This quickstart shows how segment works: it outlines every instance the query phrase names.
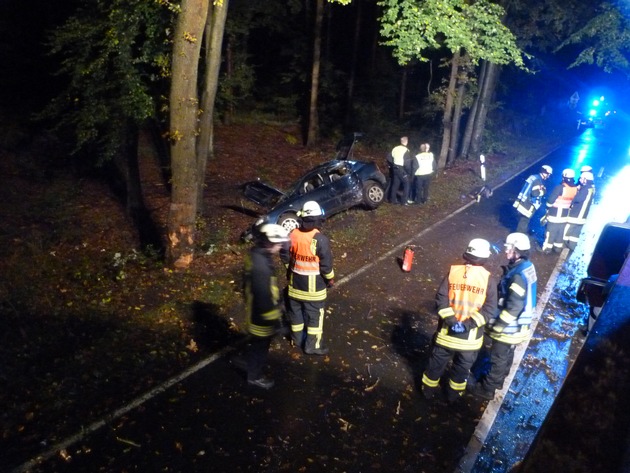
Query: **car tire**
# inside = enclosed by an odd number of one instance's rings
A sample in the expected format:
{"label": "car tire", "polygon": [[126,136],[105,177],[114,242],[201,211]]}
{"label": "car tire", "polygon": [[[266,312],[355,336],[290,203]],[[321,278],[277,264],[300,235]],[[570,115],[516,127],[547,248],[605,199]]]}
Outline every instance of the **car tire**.
{"label": "car tire", "polygon": [[385,195],[385,191],[383,187],[380,183],[376,181],[371,180],[364,183],[363,188],[363,198],[364,204],[367,208],[371,209],[375,209],[383,202]]}
{"label": "car tire", "polygon": [[284,214],[279,218],[277,223],[283,227],[289,232],[290,232],[294,229],[299,227],[299,220],[296,213],[289,212]]}

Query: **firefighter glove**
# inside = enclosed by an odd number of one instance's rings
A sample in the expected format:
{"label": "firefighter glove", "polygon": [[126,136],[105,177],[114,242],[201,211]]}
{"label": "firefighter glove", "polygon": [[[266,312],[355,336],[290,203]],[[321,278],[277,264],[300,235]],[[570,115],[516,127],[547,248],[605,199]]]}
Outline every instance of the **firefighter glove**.
{"label": "firefighter glove", "polygon": [[327,288],[331,288],[333,287],[335,282],[334,279],[329,279],[331,280],[327,280],[326,283]]}
{"label": "firefighter glove", "polygon": [[454,333],[462,333],[466,332],[467,329],[463,322],[457,322],[457,323],[452,326],[451,326],[450,330]]}

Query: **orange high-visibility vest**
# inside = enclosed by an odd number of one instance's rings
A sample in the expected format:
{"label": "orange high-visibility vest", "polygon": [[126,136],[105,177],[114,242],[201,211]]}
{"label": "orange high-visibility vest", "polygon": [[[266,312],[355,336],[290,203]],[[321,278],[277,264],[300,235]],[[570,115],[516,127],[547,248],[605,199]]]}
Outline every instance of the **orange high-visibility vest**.
{"label": "orange high-visibility vest", "polygon": [[291,245],[291,249],[290,268],[294,273],[304,275],[317,275],[320,273],[319,258],[316,253],[314,237],[320,230],[314,229],[308,232],[298,231],[292,231],[290,235]]}
{"label": "orange high-visibility vest", "polygon": [[450,270],[448,279],[449,281],[449,298],[456,317],[460,321],[464,321],[470,318],[472,313],[479,311],[483,305],[485,301],[490,272],[481,266],[461,265],[453,265]]}

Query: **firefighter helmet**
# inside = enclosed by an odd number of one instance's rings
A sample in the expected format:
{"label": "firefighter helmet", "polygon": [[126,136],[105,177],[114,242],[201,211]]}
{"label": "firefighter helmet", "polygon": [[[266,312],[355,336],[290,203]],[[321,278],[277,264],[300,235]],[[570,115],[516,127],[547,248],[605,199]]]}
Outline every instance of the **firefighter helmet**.
{"label": "firefighter helmet", "polygon": [[264,223],[256,228],[256,232],[257,240],[263,243],[272,244],[284,243],[289,241],[288,233],[286,229],[280,225],[274,224]]}
{"label": "firefighter helmet", "polygon": [[588,172],[592,172],[592,167],[588,165],[583,165],[580,171],[582,173]]}
{"label": "firefighter helmet", "polygon": [[316,201],[307,201],[302,208],[298,213],[298,217],[318,217],[324,215],[324,211]]}
{"label": "firefighter helmet", "polygon": [[465,252],[467,254],[473,256],[477,258],[489,258],[491,253],[490,250],[490,244],[486,239],[476,238],[471,240]]}
{"label": "firefighter helmet", "polygon": [[552,173],[553,171],[551,166],[547,165],[543,165],[541,168],[540,172],[541,174],[545,174],[552,175]]}
{"label": "firefighter helmet", "polygon": [[584,171],[586,172],[582,172],[580,178],[587,179],[585,180],[593,181],[594,179],[593,173],[592,172]]}
{"label": "firefighter helmet", "polygon": [[520,233],[512,233],[507,236],[504,246],[513,248],[519,251],[523,251],[531,249],[530,241],[527,235]]}
{"label": "firefighter helmet", "polygon": [[562,177],[568,179],[574,179],[575,177],[575,171],[572,169],[564,169],[562,173]]}

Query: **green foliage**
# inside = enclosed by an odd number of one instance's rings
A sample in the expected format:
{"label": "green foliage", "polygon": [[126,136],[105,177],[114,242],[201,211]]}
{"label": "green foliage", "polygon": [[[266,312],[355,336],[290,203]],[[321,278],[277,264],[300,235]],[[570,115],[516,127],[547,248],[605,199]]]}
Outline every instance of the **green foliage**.
{"label": "green foliage", "polygon": [[41,116],[55,121],[57,130],[69,130],[74,136],[74,152],[88,147],[96,151],[99,161],[109,160],[118,152],[125,127],[131,124],[139,125],[148,118],[156,116],[158,107],[155,100],[162,82],[168,74],[169,54],[168,34],[173,6],[164,0],[149,2],[145,0],[104,0],[90,1],[84,0],[81,7],[61,26],[51,33],[49,42],[51,53],[59,57],[61,65],[58,74],[67,78],[67,87],[50,105]]}
{"label": "green foliage", "polygon": [[584,64],[595,64],[606,72],[621,71],[630,77],[630,63],[628,59],[630,55],[630,20],[617,8],[607,3],[603,3],[600,7],[600,13],[588,21],[584,26],[574,33],[557,48],[556,52],[569,45],[580,44],[583,48],[569,68],[575,67]]}
{"label": "green foliage", "polygon": [[503,8],[486,0],[471,2],[464,0],[379,0],[379,4],[383,9],[383,15],[381,19],[381,33],[386,39],[385,44],[393,47],[395,56],[401,64],[406,64],[413,59],[428,61],[427,50],[445,47],[454,52],[463,48],[475,64],[480,60],[487,60],[496,64],[513,64],[525,70],[522,53],[516,44],[516,38],[502,22],[505,12]]}

